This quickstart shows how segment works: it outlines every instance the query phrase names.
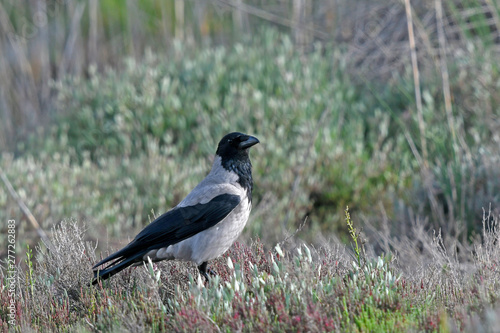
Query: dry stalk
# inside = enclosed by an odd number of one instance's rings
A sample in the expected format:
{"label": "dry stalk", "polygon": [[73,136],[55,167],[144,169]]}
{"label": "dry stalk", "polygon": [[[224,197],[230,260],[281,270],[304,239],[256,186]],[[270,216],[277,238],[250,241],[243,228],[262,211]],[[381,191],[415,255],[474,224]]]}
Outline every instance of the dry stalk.
{"label": "dry stalk", "polygon": [[[442,225],[444,225],[444,217],[442,212],[440,211],[438,203],[432,187],[432,179],[429,168],[427,144],[425,136],[426,131],[425,126],[425,122],[423,116],[423,110],[420,83],[420,75],[418,67],[418,63],[413,25],[412,10],[410,0],[404,0],[406,12],[411,57],[414,82],[417,112],[417,116],[420,134],[420,139],[422,150],[422,154],[421,158],[417,158],[417,155],[414,156],[422,163],[419,163],[423,181],[434,215],[438,217]],[[415,152],[416,150],[411,149]]]}
{"label": "dry stalk", "polygon": [[409,41],[413,75],[414,80],[415,94],[417,113],[418,122],[420,134],[420,139],[422,148],[423,166],[426,170],[428,166],[428,158],[427,143],[425,137],[425,123],[423,117],[423,110],[420,86],[420,73],[419,73],[417,56],[415,38],[413,28],[412,10],[410,0],[404,0],[406,12],[408,29]]}
{"label": "dry stalk", "polygon": [[0,167],[0,177],[6,186],[9,193],[14,199],[20,208],[23,213],[36,231],[47,247],[51,250],[53,249],[52,243],[45,232],[41,227],[31,212],[28,208],[15,190],[5,174]]}
{"label": "dry stalk", "polygon": [[62,59],[59,65],[58,72],[60,77],[64,77],[70,68],[70,62],[76,62],[75,58],[78,53],[78,51],[76,47],[78,39],[81,33],[79,29],[85,7],[85,4],[79,3],[75,9],[71,18],[71,25],[66,43],[64,49]]}

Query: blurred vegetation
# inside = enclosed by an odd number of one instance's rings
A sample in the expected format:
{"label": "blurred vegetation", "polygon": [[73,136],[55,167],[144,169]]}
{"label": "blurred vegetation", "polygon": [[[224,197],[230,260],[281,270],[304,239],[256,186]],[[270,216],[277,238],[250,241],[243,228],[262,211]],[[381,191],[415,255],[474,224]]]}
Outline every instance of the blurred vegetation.
{"label": "blurred vegetation", "polygon": [[[88,285],[93,276],[89,266],[98,260],[94,243],[85,241],[86,232],[77,221],[64,221],[50,231],[54,250],[37,248],[36,257],[29,251],[26,257],[27,268],[18,270],[19,279],[15,279],[16,303],[15,328],[24,331],[119,331],[134,332],[151,331],[186,332],[253,331],[390,332],[424,331],[429,332],[495,332],[500,322],[499,238],[498,219],[485,214],[483,221],[482,239],[475,239],[472,244],[474,251],[457,251],[454,245],[446,247],[440,234],[432,235],[424,231],[424,225],[421,220],[410,227],[416,236],[397,245],[398,237],[388,238],[398,255],[389,254],[378,256],[362,252],[358,263],[346,247],[332,244],[318,248],[299,244],[293,245],[294,238],[266,250],[262,242],[257,240],[248,245],[236,243],[226,254],[210,263],[217,274],[205,284],[192,263],[170,261],[130,268],[96,286]],[[4,290],[10,287],[6,279],[9,273],[0,272],[0,327],[8,332],[9,295]],[[420,253],[415,255],[415,248],[420,248]]]}
{"label": "blurred vegetation", "polygon": [[[6,0],[0,3],[0,168],[58,249],[47,253],[41,246],[23,262],[21,253],[39,243],[38,236],[3,183],[0,187],[0,221],[16,220],[17,262],[24,267],[18,288],[20,292],[18,317],[25,329],[142,330],[240,329],[265,317],[260,330],[388,331],[486,330],[498,326],[498,217],[500,213],[500,66],[500,9],[495,1],[438,0],[434,2],[298,0],[130,1],[27,1]],[[123,245],[158,214],[176,205],[209,171],[217,142],[230,130],[254,134],[262,141],[251,153],[255,179],[253,211],[241,241],[229,254],[241,267],[228,268],[228,254],[214,263],[221,278],[200,289],[188,276],[194,272],[186,263],[161,263],[162,278],[149,279],[145,270],[130,270],[112,280],[111,288],[95,291],[84,287],[100,249],[108,252]],[[284,256],[274,245],[299,229],[297,236],[308,243],[327,246],[316,251],[284,242]],[[353,255],[341,249],[355,236],[357,263],[352,263]],[[0,257],[7,255],[6,237],[0,239]],[[0,327],[5,328],[6,310],[0,307]],[[346,205],[350,210],[349,226],[343,222]],[[71,217],[80,222],[69,225],[60,221]],[[7,301],[2,274],[1,298]],[[408,16],[415,33],[408,35]],[[491,208],[490,215],[483,215],[483,208]],[[303,284],[313,280],[315,289]]]}
{"label": "blurred vegetation", "polygon": [[[439,228],[465,240],[475,232],[482,207],[499,202],[498,88],[500,80],[495,43],[488,42],[498,31],[474,15],[464,21],[461,8],[446,2],[448,49],[454,50],[440,62],[434,54],[443,46],[430,38],[436,38],[436,24],[416,20],[416,42],[435,46],[418,50],[423,108],[418,111],[410,62],[381,63],[379,70],[372,67],[384,53],[372,51],[369,39],[360,40],[357,34],[370,26],[338,35],[335,18],[320,16],[317,10],[327,3],[316,2],[297,23],[317,20],[313,26],[288,23],[292,35],[273,29],[257,29],[219,2],[198,13],[196,2],[128,3],[110,16],[104,14],[119,6],[114,1],[84,4],[77,2],[46,4],[47,21],[38,22],[35,9],[7,3],[2,7],[19,38],[2,41],[25,57],[27,68],[16,59],[2,64],[13,72],[31,67],[31,78],[15,77],[21,85],[3,85],[3,94],[15,98],[19,112],[3,108],[5,133],[29,131],[0,158],[0,165],[45,229],[69,216],[91,223],[90,237],[99,237],[105,228],[112,239],[132,234],[145,225],[152,210],[159,213],[175,205],[208,171],[217,141],[227,132],[237,130],[257,135],[263,141],[252,156],[256,181],[255,208],[245,235],[259,235],[270,243],[293,231],[307,218],[306,239],[320,243],[334,234],[347,240],[347,230],[341,222],[346,204],[368,229],[386,225],[389,233],[404,233],[415,216],[428,218],[429,228]],[[216,23],[234,27],[247,24],[253,27],[254,35],[234,35],[227,45],[204,46],[201,32],[216,35],[215,22],[209,18],[215,13],[228,20]],[[0,191],[0,218],[24,219],[13,200]],[[33,83],[40,114],[30,112],[22,93]],[[353,42],[333,43],[318,38],[330,26],[332,36],[353,37]],[[378,20],[382,4],[377,5],[372,13],[354,12],[354,18],[362,14],[382,28],[389,24]],[[51,44],[48,63],[35,67],[43,41]],[[189,25],[193,12],[201,15],[212,29]],[[30,17],[40,25],[28,36],[21,20]],[[400,15],[406,8],[399,4],[390,14],[396,26],[401,27]],[[129,14],[134,9],[149,18],[149,25],[140,24]],[[68,19],[78,27],[73,50],[68,49],[72,34]],[[449,89],[453,106],[450,117],[442,94]],[[464,36],[454,38],[451,21],[460,24]],[[92,56],[94,39],[109,43]],[[67,42],[57,46],[57,31],[67,31]],[[294,8],[282,12],[294,18],[303,3],[299,0]],[[441,66],[449,70],[449,88],[442,82]],[[397,31],[368,35],[385,41]],[[152,40],[169,40],[167,48],[155,45]],[[358,53],[360,49],[371,50],[360,63]],[[144,48],[145,52],[130,52],[129,46]],[[27,121],[11,122],[25,112]],[[21,223],[20,233],[28,232],[30,227]],[[407,41],[394,40],[394,46],[407,45]],[[350,7],[338,5],[337,14]],[[38,75],[48,70],[46,82]],[[426,128],[422,133],[419,111]],[[128,57],[119,56],[118,50],[125,50]],[[23,51],[13,46],[31,46]],[[416,5],[417,15],[425,8]],[[185,13],[182,20],[173,14]],[[262,16],[248,15],[260,21]],[[399,59],[409,58],[400,52]]]}

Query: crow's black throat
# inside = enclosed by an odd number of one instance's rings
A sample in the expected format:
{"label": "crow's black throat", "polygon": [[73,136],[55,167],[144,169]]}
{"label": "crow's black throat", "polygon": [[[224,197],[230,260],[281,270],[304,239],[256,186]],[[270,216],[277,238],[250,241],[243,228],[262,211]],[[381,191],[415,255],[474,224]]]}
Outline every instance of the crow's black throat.
{"label": "crow's black throat", "polygon": [[252,166],[248,156],[245,151],[231,158],[224,158],[224,156],[221,156],[221,163],[225,170],[236,172],[238,178],[237,182],[247,191],[247,195],[251,203],[252,197],[253,184],[252,171]]}

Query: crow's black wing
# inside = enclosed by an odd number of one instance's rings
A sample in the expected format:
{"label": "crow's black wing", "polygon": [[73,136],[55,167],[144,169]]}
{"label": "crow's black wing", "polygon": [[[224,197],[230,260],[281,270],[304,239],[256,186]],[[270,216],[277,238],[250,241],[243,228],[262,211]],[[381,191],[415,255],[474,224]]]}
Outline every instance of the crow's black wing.
{"label": "crow's black wing", "polygon": [[132,243],[136,243],[142,248],[154,249],[177,243],[213,226],[223,220],[240,202],[240,196],[232,194],[223,194],[213,198],[212,200],[205,204],[199,204],[192,206],[182,207],[178,207],[160,216],[137,235]]}
{"label": "crow's black wing", "polygon": [[165,247],[177,243],[213,226],[223,220],[240,202],[240,196],[232,194],[221,194],[205,204],[197,204],[192,206],[182,207],[177,207],[165,213],[156,219],[142,230],[129,244],[119,251],[98,262],[93,268],[108,262],[115,260],[103,270],[95,271],[95,279],[92,284],[97,283],[98,279],[106,279],[134,263],[140,261],[144,254],[151,250]]}

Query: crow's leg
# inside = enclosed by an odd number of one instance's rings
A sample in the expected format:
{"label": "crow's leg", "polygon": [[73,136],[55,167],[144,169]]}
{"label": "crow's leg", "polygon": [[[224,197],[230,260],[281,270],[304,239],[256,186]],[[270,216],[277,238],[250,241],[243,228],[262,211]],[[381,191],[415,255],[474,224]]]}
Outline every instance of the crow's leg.
{"label": "crow's leg", "polygon": [[212,275],[216,275],[216,273],[208,267],[208,262],[203,262],[202,264],[198,266],[198,267],[200,274],[206,279],[207,283],[209,279],[209,275],[208,274]]}

